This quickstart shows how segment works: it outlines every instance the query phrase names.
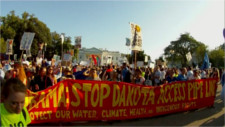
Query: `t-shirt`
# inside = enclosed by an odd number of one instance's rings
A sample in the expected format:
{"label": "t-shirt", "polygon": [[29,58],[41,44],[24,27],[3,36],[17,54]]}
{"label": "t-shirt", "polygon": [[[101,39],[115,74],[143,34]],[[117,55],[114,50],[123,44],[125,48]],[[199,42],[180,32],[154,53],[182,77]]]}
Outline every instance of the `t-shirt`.
{"label": "t-shirt", "polygon": [[4,126],[11,127],[11,126],[14,127],[26,127],[30,122],[31,124],[31,120],[27,110],[25,107],[23,108],[25,112],[26,116],[26,121],[25,119],[25,115],[24,117],[22,110],[20,114],[13,113],[9,113],[5,108],[4,104],[2,103],[0,104],[1,118],[1,126],[4,127]]}

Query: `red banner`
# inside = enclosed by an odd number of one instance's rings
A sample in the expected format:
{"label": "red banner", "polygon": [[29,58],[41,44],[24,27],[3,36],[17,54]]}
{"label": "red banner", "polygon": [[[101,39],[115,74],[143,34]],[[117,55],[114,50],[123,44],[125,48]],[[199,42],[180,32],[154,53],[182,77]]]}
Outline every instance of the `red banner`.
{"label": "red banner", "polygon": [[32,123],[59,122],[80,121],[103,120],[121,120],[138,118],[149,117],[172,113],[184,111],[201,108],[213,105],[217,87],[217,79],[205,79],[203,80],[196,80],[184,82],[176,82],[169,84],[162,85],[157,87],[145,86],[120,82],[99,81],[77,80],[65,80],[45,90],[34,93],[29,90],[26,99],[26,105],[31,117]]}

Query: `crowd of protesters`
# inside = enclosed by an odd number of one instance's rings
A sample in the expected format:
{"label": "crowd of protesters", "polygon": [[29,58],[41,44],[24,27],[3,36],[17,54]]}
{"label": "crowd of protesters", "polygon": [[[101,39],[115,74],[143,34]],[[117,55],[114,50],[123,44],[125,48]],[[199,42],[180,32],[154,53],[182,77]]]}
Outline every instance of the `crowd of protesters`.
{"label": "crowd of protesters", "polygon": [[[155,68],[145,67],[139,67],[136,69],[131,68],[128,64],[125,63],[121,66],[110,64],[106,66],[91,66],[93,67],[87,66],[77,65],[62,66],[58,62],[57,66],[53,63],[50,64],[43,59],[42,63],[37,65],[36,62],[31,62],[25,61],[21,63],[15,62],[2,61],[0,65],[0,77],[1,83],[8,79],[13,77],[17,77],[21,79],[24,84],[26,84],[27,88],[34,92],[42,90],[54,85],[58,82],[67,79],[87,80],[110,81],[114,81],[131,83],[143,85],[158,86],[167,83],[178,81],[196,80],[201,79],[212,78],[216,78],[220,79],[220,75],[222,75],[223,70],[216,68],[205,69],[203,70],[190,67],[176,68],[166,68],[162,66],[155,66]],[[23,77],[21,76],[26,75]]]}

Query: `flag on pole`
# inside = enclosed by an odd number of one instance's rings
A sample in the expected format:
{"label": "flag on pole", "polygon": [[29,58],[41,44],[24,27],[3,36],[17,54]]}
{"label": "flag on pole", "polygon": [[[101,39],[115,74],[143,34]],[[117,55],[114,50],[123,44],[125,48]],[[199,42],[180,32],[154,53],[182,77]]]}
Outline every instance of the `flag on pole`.
{"label": "flag on pole", "polygon": [[132,23],[130,23],[131,29],[131,43],[132,41],[131,45],[131,49],[134,50],[141,51],[142,49],[142,34],[140,26],[136,24]]}
{"label": "flag on pole", "polygon": [[64,35],[61,34],[61,42],[63,45],[64,39]]}
{"label": "flag on pole", "polygon": [[209,59],[207,53],[205,53],[204,60],[203,61],[203,65],[201,67],[202,71],[204,69],[208,69],[210,66]]}
{"label": "flag on pole", "polygon": [[95,55],[91,55],[95,65],[97,65],[97,60]]}

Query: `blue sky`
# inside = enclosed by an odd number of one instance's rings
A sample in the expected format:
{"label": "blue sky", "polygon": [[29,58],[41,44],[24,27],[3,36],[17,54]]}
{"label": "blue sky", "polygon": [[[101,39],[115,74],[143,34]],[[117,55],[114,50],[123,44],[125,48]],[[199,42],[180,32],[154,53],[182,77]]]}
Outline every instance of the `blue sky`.
{"label": "blue sky", "polygon": [[132,1],[124,0],[110,1],[106,0],[96,1],[74,1],[76,0],[63,1],[57,0],[43,1],[5,1],[1,1],[1,16],[6,16],[11,10],[15,10],[15,13],[21,17],[21,14],[26,11],[30,14],[34,14],[38,19],[42,21],[50,28],[51,32],[64,33],[72,38],[74,44],[74,36],[82,36],[82,47],[91,48],[91,47],[102,48],[112,51],[119,51],[123,53],[130,53],[129,48],[125,44],[125,37],[131,37],[131,31],[129,21],[140,25],[143,37],[143,49],[145,53],[151,56],[153,60],[163,54],[164,48],[168,46],[170,42],[178,39],[182,33],[188,32],[197,40],[209,46],[209,49],[213,49],[223,43],[224,39],[222,33],[224,26],[224,7],[225,5],[223,0],[152,0]]}

